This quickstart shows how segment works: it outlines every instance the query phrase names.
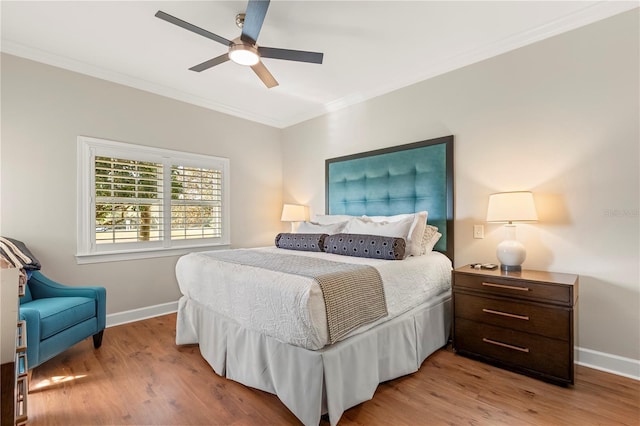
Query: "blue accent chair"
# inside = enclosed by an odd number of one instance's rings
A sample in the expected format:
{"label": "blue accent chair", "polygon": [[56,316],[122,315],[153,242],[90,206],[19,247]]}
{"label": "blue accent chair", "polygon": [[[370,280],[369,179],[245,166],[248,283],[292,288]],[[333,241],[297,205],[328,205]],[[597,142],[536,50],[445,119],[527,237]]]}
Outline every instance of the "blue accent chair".
{"label": "blue accent chair", "polygon": [[32,369],[57,355],[79,342],[92,336],[95,349],[100,348],[106,321],[106,291],[104,287],[91,286],[81,287],[66,286],[49,279],[39,271],[34,271],[28,281],[25,296],[20,298],[20,319],[26,321],[27,347],[27,356],[28,368]]}

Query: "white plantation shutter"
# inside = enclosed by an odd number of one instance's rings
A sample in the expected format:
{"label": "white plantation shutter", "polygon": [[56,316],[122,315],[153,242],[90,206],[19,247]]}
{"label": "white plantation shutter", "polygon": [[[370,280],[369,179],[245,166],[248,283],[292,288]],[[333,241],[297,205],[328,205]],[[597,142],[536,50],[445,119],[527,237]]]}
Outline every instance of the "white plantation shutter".
{"label": "white plantation shutter", "polygon": [[172,166],[171,229],[171,239],[184,239],[220,237],[222,233],[222,170],[178,166]]}
{"label": "white plantation shutter", "polygon": [[[78,252],[76,256],[80,263],[108,260],[108,256],[127,253],[134,257],[119,257],[114,260],[159,256],[178,249],[229,244],[228,179],[229,159],[127,144],[86,137],[78,137]],[[144,251],[155,254],[141,255]],[[100,259],[92,261],[91,255]]]}
{"label": "white plantation shutter", "polygon": [[95,179],[96,244],[147,241],[161,241],[163,234],[163,165],[159,163],[144,162],[119,158],[100,157],[96,155],[94,163]]}

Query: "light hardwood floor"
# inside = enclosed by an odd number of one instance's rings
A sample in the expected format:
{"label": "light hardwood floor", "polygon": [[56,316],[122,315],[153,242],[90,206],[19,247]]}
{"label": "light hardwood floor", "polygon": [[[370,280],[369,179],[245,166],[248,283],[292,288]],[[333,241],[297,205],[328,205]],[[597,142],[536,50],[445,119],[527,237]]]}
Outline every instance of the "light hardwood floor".
{"label": "light hardwood floor", "polygon": [[[105,331],[102,348],[94,350],[90,338],[34,370],[28,402],[29,426],[55,425],[297,425],[298,421],[275,396],[249,388],[216,375],[201,356],[197,346],[175,346],[175,314],[110,328]],[[453,354],[450,350],[440,350],[427,359],[418,372],[380,385],[373,399],[348,410],[341,418],[340,425],[615,425],[640,425],[640,382],[578,366],[575,387],[563,388],[503,370]]]}

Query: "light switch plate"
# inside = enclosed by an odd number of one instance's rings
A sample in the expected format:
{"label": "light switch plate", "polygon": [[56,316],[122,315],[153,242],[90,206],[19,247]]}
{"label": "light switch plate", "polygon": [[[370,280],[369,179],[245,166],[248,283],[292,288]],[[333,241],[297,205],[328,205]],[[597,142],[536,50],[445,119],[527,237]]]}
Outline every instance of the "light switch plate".
{"label": "light switch plate", "polygon": [[483,239],[484,237],[484,226],[482,225],[474,225],[473,230],[473,237],[476,239]]}

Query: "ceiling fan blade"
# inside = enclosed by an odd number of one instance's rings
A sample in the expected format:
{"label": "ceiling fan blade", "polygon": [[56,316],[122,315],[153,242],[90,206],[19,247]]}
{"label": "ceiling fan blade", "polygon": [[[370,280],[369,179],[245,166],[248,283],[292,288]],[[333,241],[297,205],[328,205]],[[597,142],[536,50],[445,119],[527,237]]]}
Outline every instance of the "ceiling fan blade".
{"label": "ceiling fan blade", "polygon": [[155,15],[155,16],[168,22],[200,35],[225,45],[229,46],[232,42],[223,37],[203,29],[180,19],[159,10]]}
{"label": "ceiling fan blade", "polygon": [[262,27],[270,2],[270,0],[250,0],[247,7],[241,36],[241,40],[255,45]]}
{"label": "ceiling fan blade", "polygon": [[256,74],[269,89],[273,87],[278,86],[278,83],[273,76],[264,65],[261,61],[255,65],[251,66],[252,69]]}
{"label": "ceiling fan blade", "polygon": [[267,47],[258,47],[258,50],[261,57],[266,58],[280,59],[284,60],[322,64],[323,59],[323,53],[293,50]]}
{"label": "ceiling fan blade", "polygon": [[193,71],[200,72],[208,69],[225,62],[229,60],[228,53],[223,54],[217,57],[206,61],[200,64],[194,66],[188,69]]}

